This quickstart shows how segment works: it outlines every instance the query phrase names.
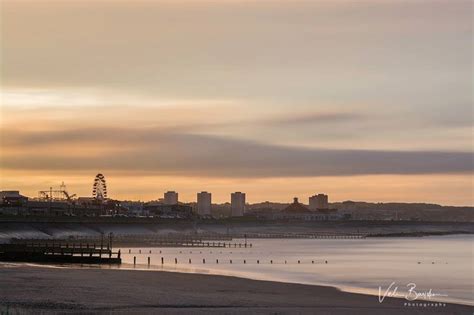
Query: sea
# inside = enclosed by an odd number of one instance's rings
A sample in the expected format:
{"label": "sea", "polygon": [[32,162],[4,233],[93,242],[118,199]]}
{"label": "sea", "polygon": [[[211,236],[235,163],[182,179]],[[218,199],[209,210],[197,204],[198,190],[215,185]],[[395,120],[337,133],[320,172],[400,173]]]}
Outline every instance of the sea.
{"label": "sea", "polygon": [[[252,279],[337,287],[343,291],[370,294],[382,299],[385,294],[394,293],[397,297],[420,301],[437,301],[473,305],[473,286],[474,282],[473,261],[474,235],[451,235],[422,237],[346,239],[247,239],[248,248],[174,248],[164,247],[120,248],[123,262],[119,268],[128,269],[208,274],[233,276]],[[234,240],[236,244],[245,240]]]}

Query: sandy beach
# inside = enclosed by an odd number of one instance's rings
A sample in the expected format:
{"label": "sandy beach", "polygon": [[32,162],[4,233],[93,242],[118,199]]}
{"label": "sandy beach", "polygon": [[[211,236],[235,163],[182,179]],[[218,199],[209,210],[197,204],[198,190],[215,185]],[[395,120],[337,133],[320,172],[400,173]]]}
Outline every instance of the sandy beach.
{"label": "sandy beach", "polygon": [[2,265],[0,269],[0,310],[16,314],[99,313],[125,313],[218,314],[240,314],[244,313],[259,314],[379,314],[472,314],[473,308],[469,306],[450,304],[444,306],[408,307],[404,299],[386,298],[381,304],[376,296],[342,292],[332,287],[315,286],[251,280],[233,277],[153,271],[134,271],[126,270],[50,268],[20,265]]}

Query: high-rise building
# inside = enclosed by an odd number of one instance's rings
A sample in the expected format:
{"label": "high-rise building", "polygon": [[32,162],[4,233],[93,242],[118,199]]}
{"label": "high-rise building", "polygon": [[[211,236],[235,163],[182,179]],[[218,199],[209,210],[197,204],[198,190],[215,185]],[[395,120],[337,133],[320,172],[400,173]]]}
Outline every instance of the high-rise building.
{"label": "high-rise building", "polygon": [[309,208],[312,210],[328,209],[329,207],[328,199],[328,195],[324,194],[316,194],[318,195],[311,196],[309,199]]}
{"label": "high-rise building", "polygon": [[197,213],[202,216],[211,214],[211,193],[209,193],[204,191],[197,194]]}
{"label": "high-rise building", "polygon": [[233,217],[242,216],[244,216],[243,215],[245,211],[245,204],[246,194],[241,192],[236,192],[231,194],[231,213]]}
{"label": "high-rise building", "polygon": [[164,194],[164,204],[169,205],[174,205],[178,204],[178,193],[174,191],[169,191]]}

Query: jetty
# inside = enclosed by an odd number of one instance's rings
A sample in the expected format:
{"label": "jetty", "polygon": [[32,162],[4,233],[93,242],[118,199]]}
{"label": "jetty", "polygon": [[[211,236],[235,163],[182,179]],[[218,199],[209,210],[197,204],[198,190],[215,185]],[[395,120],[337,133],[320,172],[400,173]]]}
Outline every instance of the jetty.
{"label": "jetty", "polygon": [[26,262],[49,263],[68,263],[91,264],[121,264],[121,255],[120,250],[117,252],[113,252],[110,242],[107,246],[103,244],[75,243],[71,243],[60,241],[39,241],[35,242],[15,242],[7,244],[0,244],[0,261],[13,262]]}

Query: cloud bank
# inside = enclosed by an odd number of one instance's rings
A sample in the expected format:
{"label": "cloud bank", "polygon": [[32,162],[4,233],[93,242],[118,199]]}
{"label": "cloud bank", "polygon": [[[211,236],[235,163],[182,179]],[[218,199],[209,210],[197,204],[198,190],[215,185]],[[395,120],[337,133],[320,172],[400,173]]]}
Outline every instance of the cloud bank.
{"label": "cloud bank", "polygon": [[[39,133],[25,132],[12,134],[8,132],[4,142],[5,154],[3,154],[2,169],[41,170],[47,171],[66,170],[76,171],[85,170],[109,170],[139,172],[154,174],[225,177],[291,177],[390,174],[424,174],[469,173],[473,170],[473,154],[469,152],[427,151],[342,150],[319,148],[306,148],[267,144],[246,140],[204,135],[194,135],[176,132],[158,128],[92,128],[88,129],[60,130]],[[13,153],[15,148],[29,148],[28,154],[7,153],[9,148]],[[105,151],[97,153],[90,148],[105,147]]]}

